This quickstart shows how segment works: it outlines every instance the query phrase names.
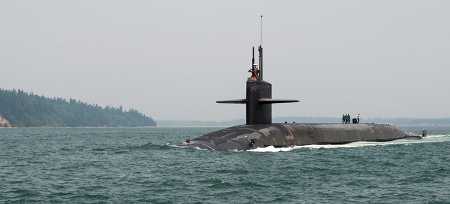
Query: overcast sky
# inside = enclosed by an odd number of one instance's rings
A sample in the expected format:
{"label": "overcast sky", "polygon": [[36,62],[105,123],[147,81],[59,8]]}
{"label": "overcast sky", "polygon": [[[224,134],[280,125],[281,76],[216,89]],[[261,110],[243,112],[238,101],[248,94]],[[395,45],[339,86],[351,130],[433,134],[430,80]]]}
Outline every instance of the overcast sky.
{"label": "overcast sky", "polygon": [[0,2],[0,88],[21,89],[48,96],[70,97],[91,103],[135,108],[158,119],[195,120],[223,120],[245,118],[245,106],[216,104],[216,100],[244,98],[245,94],[245,83],[250,62],[251,46],[258,44],[258,14],[264,13],[265,79],[273,84],[273,98],[302,99],[301,103],[273,105],[273,116],[338,116],[345,112],[360,113],[364,117],[450,117],[450,0],[395,0],[359,1],[355,0],[263,1],[210,1],[163,1],[61,0],[14,0]]}

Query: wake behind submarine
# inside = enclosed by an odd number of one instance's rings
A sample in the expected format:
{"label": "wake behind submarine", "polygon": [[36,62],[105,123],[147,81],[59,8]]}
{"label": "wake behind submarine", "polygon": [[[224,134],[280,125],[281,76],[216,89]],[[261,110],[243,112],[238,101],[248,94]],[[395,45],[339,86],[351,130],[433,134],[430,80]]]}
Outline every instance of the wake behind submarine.
{"label": "wake behind submarine", "polygon": [[270,146],[283,147],[309,145],[318,144],[342,144],[360,141],[377,142],[389,141],[409,138],[420,139],[421,137],[417,135],[408,134],[393,125],[369,123],[361,124],[359,122],[352,124],[328,123],[272,123],[272,104],[279,103],[284,103],[299,102],[298,100],[280,99],[272,99],[272,85],[268,82],[263,80],[263,49],[261,44],[258,48],[259,56],[259,63],[255,65],[254,50],[253,46],[252,62],[250,71],[251,75],[246,82],[246,98],[234,100],[217,101],[217,103],[237,104],[246,104],[246,124],[231,127],[209,133],[191,140],[187,140],[178,146],[222,151],[233,150],[246,150]]}

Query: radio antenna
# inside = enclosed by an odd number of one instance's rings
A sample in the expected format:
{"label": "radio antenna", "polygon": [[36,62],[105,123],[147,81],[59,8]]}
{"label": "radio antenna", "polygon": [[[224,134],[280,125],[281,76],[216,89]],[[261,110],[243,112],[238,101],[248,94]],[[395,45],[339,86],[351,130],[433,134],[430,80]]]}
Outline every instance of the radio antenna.
{"label": "radio antenna", "polygon": [[263,41],[263,15],[260,15],[260,44],[262,47]]}
{"label": "radio antenna", "polygon": [[259,75],[258,79],[261,80],[263,80],[263,50],[262,46],[263,40],[263,34],[262,30],[263,24],[263,15],[260,15],[260,44],[258,48],[259,56]]}

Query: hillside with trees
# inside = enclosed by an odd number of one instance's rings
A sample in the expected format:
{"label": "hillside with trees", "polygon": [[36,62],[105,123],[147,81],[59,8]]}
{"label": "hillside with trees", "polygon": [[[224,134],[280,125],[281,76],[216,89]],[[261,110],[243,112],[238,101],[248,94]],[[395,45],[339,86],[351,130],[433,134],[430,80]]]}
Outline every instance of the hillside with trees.
{"label": "hillside with trees", "polygon": [[104,107],[94,104],[88,104],[77,100],[71,99],[67,100],[62,98],[51,98],[30,93],[19,90],[8,90],[0,89],[0,117],[7,121],[14,127],[37,127],[41,126],[54,127],[118,127],[155,126],[156,124],[152,118],[141,113],[133,109],[125,110],[121,107],[117,108],[108,106]]}

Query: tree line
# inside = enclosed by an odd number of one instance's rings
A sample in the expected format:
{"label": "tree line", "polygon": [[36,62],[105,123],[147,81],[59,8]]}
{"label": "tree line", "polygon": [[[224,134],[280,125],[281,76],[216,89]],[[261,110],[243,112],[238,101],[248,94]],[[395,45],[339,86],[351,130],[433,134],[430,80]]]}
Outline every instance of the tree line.
{"label": "tree line", "polygon": [[121,107],[111,107],[109,106],[103,107],[96,104],[88,104],[74,99],[52,98],[47,97],[25,92],[21,90],[10,90],[0,89],[0,115],[8,120],[13,126],[20,127],[35,127],[39,126],[60,127],[115,127],[120,126],[125,127],[148,126],[155,126],[156,124],[152,118],[141,113],[133,109],[125,110]]}

